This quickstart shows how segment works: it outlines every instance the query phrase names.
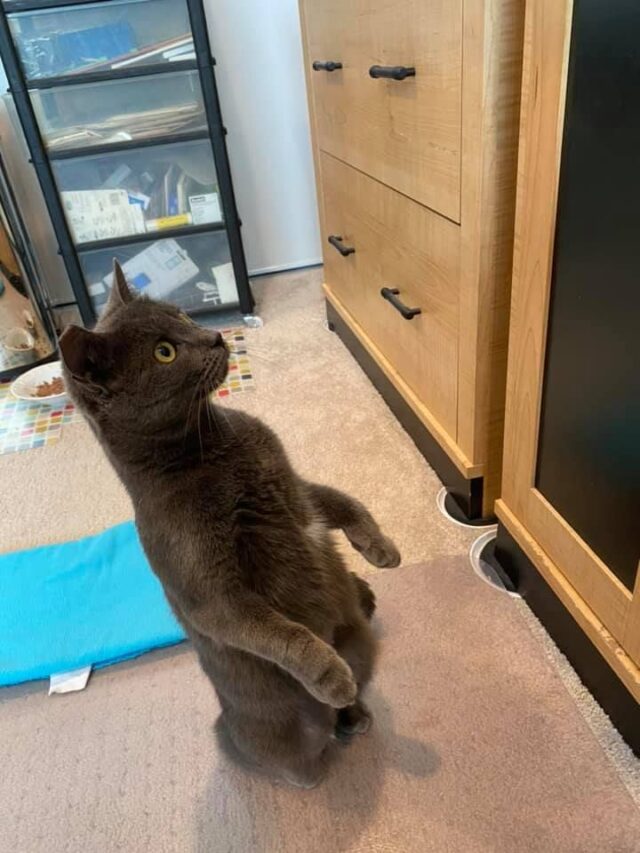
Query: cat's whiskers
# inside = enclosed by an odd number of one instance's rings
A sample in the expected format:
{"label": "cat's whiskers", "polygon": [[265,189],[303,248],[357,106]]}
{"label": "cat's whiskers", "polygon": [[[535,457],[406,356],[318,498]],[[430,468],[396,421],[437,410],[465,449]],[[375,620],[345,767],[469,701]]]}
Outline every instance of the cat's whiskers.
{"label": "cat's whiskers", "polygon": [[204,403],[205,409],[207,426],[210,434],[213,434],[214,426],[220,439],[224,439],[224,432],[218,420],[220,413],[225,419],[225,426],[231,429],[235,437],[236,433],[226,414],[222,408],[213,405],[212,397],[215,393],[216,387],[213,376],[218,365],[215,359],[205,367],[196,385],[188,407],[184,435],[184,442],[185,446],[191,427],[191,418],[194,406],[196,405],[196,417],[201,461],[204,462],[205,449],[204,445],[203,424],[204,419],[202,409]]}
{"label": "cat's whiskers", "polygon": [[214,425],[221,439],[223,434],[219,424],[216,416],[216,412],[211,404],[210,397],[210,390],[206,396],[206,400],[207,420],[209,427],[211,433]]}
{"label": "cat's whiskers", "polygon": [[195,402],[197,402],[196,420],[197,420],[198,439],[200,450],[201,461],[204,462],[204,450],[201,424],[202,416],[202,401],[207,399],[207,391],[209,375],[214,366],[214,362],[212,362],[204,368],[196,384],[194,393],[192,397],[188,408],[185,426],[184,439],[185,446],[191,425],[191,413]]}
{"label": "cat's whiskers", "polygon": [[198,399],[198,434],[200,451],[201,461],[202,465],[204,462],[204,449],[202,433],[201,426],[201,410],[203,398],[201,394]]}
{"label": "cat's whiskers", "polygon": [[215,384],[209,375],[208,379],[206,392],[205,396],[207,409],[207,416],[210,428],[210,430],[214,424],[221,439],[223,439],[224,435],[217,418],[218,413],[222,410],[215,406],[214,406],[212,398],[216,390]]}
{"label": "cat's whiskers", "polygon": [[204,463],[204,451],[202,439],[202,404],[204,403],[208,426],[210,434],[212,431],[212,417],[221,438],[223,434],[215,418],[209,398],[212,392],[212,375],[217,365],[214,359],[204,370],[198,385],[199,394],[198,399],[198,410],[197,414],[198,426],[198,431],[202,460]]}
{"label": "cat's whiskers", "polygon": [[[192,410],[194,405],[199,398],[202,388],[203,380],[206,375],[206,371],[204,371],[196,384],[194,393],[191,398],[187,412],[185,424],[185,429],[183,442],[186,446],[186,443],[190,428],[190,422]],[[198,411],[197,418],[199,424],[199,408]]]}
{"label": "cat's whiskers", "polygon": [[[259,347],[252,345],[251,348],[251,359],[261,361],[271,366],[275,365],[281,360],[277,357],[273,357],[272,355],[267,356],[261,351]],[[247,352],[248,354],[248,347]]]}
{"label": "cat's whiskers", "polygon": [[[221,437],[223,433],[218,422],[218,417],[220,416],[224,418],[226,427],[230,430],[234,437],[237,438],[237,434],[235,429],[226,410],[221,406],[215,406],[211,403],[209,407],[211,415]],[[215,390],[214,388],[211,393]]]}

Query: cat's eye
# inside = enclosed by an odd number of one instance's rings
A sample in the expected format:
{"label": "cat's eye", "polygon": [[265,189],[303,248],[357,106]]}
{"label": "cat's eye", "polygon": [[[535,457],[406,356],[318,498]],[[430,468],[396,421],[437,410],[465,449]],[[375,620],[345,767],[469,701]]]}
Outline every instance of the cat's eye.
{"label": "cat's eye", "polygon": [[154,356],[157,361],[163,364],[168,364],[174,361],[177,355],[175,346],[169,342],[165,341],[161,341],[156,344],[154,351]]}

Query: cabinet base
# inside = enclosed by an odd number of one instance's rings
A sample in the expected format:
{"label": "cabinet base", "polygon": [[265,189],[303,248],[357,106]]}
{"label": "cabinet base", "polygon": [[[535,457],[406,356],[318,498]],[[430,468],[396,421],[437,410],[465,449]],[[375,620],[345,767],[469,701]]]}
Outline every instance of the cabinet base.
{"label": "cabinet base", "polygon": [[387,405],[412,439],[418,449],[444,484],[467,524],[482,519],[483,492],[483,477],[477,477],[468,479],[464,477],[385,374],[332,305],[328,301],[326,305],[329,328],[337,334],[383,398]]}
{"label": "cabinet base", "polygon": [[554,593],[535,566],[503,525],[499,523],[493,558],[503,572],[507,574],[519,593],[543,625],[562,653],[566,656],[581,680],[608,716],[625,741],[636,755],[640,757],[640,706],[563,604]]}

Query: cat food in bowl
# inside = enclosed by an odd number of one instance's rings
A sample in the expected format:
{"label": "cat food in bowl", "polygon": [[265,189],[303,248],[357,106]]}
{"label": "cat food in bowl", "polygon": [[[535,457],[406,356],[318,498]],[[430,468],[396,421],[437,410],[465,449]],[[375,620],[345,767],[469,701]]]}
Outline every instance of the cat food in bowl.
{"label": "cat food in bowl", "polygon": [[49,381],[43,381],[36,389],[36,395],[38,398],[42,398],[50,396],[57,396],[66,392],[63,379],[57,376]]}
{"label": "cat food in bowl", "polygon": [[48,402],[59,404],[66,398],[66,390],[62,376],[62,365],[59,360],[36,367],[15,379],[11,386],[11,392],[13,396],[21,400],[44,403]]}

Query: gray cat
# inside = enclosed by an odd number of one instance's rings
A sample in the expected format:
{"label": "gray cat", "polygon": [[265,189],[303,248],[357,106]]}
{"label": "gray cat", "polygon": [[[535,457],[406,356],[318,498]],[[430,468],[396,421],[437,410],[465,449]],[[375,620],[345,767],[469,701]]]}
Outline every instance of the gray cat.
{"label": "gray cat", "polygon": [[329,535],[329,529],[342,529],[354,547],[377,567],[395,566],[401,557],[361,503],[329,487],[307,483],[294,472],[276,435],[259,420],[237,411],[220,410],[207,397],[226,377],[229,353],[219,333],[199,327],[173,306],[132,295],[117,263],[109,303],[94,332],[71,325],[59,340],[68,391],[91,425],[132,500],[140,540],[170,604],[188,634],[223,708],[217,728],[223,739],[242,758],[297,785],[311,787],[322,777],[331,737],[346,739],[367,729],[371,718],[360,697],[372,673],[376,645],[369,624],[376,603],[367,582],[347,571]]}

